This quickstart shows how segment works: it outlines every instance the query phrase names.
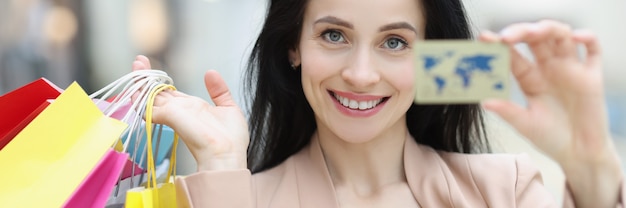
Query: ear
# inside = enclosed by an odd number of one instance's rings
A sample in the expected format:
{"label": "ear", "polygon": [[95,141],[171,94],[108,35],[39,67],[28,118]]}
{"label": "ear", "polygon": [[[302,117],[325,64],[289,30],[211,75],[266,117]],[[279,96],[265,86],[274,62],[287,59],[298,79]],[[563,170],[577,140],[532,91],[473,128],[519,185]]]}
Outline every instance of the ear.
{"label": "ear", "polygon": [[299,51],[299,49],[295,48],[289,50],[289,58],[290,64],[292,64],[294,66],[300,66],[301,64],[301,57]]}

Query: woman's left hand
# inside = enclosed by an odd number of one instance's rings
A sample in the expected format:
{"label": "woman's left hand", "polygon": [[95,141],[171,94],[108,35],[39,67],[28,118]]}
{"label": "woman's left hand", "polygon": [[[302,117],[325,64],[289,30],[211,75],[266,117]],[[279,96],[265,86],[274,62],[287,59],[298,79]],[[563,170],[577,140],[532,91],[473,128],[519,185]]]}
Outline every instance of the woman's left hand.
{"label": "woman's left hand", "polygon": [[[619,160],[608,129],[608,121],[605,104],[603,83],[601,51],[597,38],[592,33],[585,31],[573,31],[568,25],[554,21],[545,20],[535,23],[521,23],[512,25],[504,29],[499,35],[487,32],[481,34],[481,40],[488,42],[502,42],[508,45],[511,51],[512,71],[527,101],[527,106],[521,106],[509,101],[499,100],[491,100],[483,103],[483,107],[498,114],[532,142],[536,147],[558,162],[566,175],[568,184],[576,196],[591,191],[599,185],[603,191],[595,190],[602,194],[616,197],[622,175]],[[522,42],[527,43],[534,57],[534,62],[522,57],[513,45]],[[597,201],[581,201],[576,197],[577,206],[594,205],[600,207]],[[578,48],[579,44],[585,47],[586,52],[581,58]],[[612,195],[606,193],[617,193]]]}

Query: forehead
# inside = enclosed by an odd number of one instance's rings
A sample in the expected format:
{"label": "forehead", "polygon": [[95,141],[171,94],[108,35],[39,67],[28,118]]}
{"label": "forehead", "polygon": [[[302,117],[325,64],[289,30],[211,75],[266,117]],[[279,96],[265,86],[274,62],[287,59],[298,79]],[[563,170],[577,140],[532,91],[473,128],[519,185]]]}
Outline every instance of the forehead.
{"label": "forehead", "polygon": [[416,28],[423,28],[423,16],[421,1],[417,0],[309,0],[305,13],[305,22],[311,22],[326,16],[334,16],[352,23],[357,27],[360,25],[366,25],[377,26],[390,23],[403,21],[412,25]]}

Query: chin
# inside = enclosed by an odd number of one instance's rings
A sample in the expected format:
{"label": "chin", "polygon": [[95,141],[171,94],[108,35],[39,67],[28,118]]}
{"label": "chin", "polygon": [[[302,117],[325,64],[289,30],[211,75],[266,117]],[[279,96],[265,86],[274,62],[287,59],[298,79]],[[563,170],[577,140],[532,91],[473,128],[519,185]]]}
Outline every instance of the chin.
{"label": "chin", "polygon": [[366,143],[372,141],[373,139],[377,137],[375,136],[380,134],[380,132],[372,131],[364,131],[361,129],[356,129],[352,130],[345,130],[337,132],[335,132],[335,134],[338,138],[347,143],[358,144]]}

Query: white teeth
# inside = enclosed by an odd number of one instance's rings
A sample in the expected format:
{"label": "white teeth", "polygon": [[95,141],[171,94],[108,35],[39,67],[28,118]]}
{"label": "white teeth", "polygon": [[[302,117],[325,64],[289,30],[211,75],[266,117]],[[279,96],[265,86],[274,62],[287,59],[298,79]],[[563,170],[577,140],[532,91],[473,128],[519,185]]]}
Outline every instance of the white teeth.
{"label": "white teeth", "polygon": [[349,99],[335,94],[335,97],[342,105],[351,109],[355,109],[363,110],[370,109],[377,106],[377,105],[381,103],[383,99],[372,100],[368,101],[361,101],[351,100]]}
{"label": "white teeth", "polygon": [[349,104],[349,108],[355,109],[359,107],[357,106],[359,106],[357,101],[353,100],[350,100]]}
{"label": "white teeth", "polygon": [[349,106],[349,100],[346,98],[340,98],[341,100],[342,105],[347,106]]}
{"label": "white teeth", "polygon": [[362,101],[360,102],[359,103],[359,109],[362,110],[366,109],[370,107],[372,107],[368,105],[369,101]]}

